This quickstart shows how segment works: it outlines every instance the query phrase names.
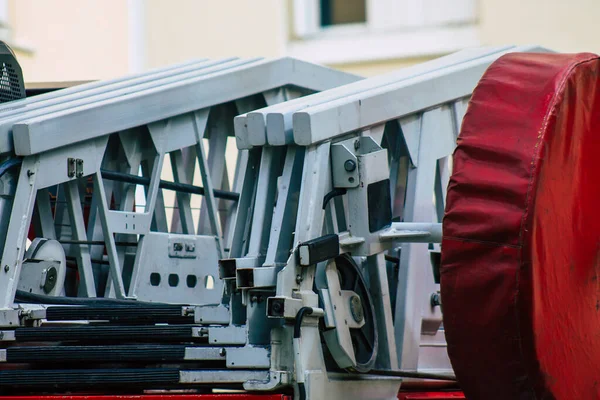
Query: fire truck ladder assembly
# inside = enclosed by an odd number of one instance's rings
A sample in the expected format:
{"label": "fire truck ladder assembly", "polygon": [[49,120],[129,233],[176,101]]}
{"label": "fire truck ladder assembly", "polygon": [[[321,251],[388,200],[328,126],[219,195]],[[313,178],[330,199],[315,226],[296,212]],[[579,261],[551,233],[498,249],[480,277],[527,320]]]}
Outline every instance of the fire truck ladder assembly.
{"label": "fire truck ladder assembly", "polygon": [[[493,241],[474,226],[501,226],[481,196],[508,191],[507,205],[529,186],[508,187],[517,165],[533,165],[527,144],[506,133],[504,153],[494,153],[483,116],[488,109],[498,113],[529,95],[533,99],[517,108],[530,114],[559,103],[563,83],[591,62],[580,55],[560,55],[539,47],[505,47],[468,49],[425,63],[368,79],[290,58],[198,60],[119,79],[85,84],[0,105],[0,392],[9,394],[83,392],[112,393],[183,389],[211,392],[215,389],[240,389],[259,395],[280,394],[299,399],[393,399],[407,386],[458,388],[474,399],[507,399],[518,393],[550,393],[563,400],[561,388],[535,380],[554,364],[530,352],[511,360],[512,342],[503,342],[502,327],[487,335],[485,318],[467,296],[484,303],[499,298],[503,280],[486,278],[482,261],[471,266],[479,253],[469,246],[499,242],[510,236],[508,228]],[[492,164],[504,155],[508,160],[496,189],[482,175],[488,158]],[[493,385],[485,346],[507,345]],[[494,319],[504,319],[503,305],[521,307],[513,298],[496,304]],[[511,336],[511,322],[505,319],[506,335],[527,342],[527,326]],[[520,241],[503,247],[504,262]],[[506,75],[508,98],[496,89]],[[532,137],[540,138],[552,121],[548,119]],[[535,296],[519,310],[536,310]],[[515,87],[526,80],[531,89],[521,93]],[[466,284],[480,274],[483,285]],[[468,370],[467,355],[479,371]],[[515,373],[502,369],[514,361]],[[460,332],[472,342],[472,352]]]}

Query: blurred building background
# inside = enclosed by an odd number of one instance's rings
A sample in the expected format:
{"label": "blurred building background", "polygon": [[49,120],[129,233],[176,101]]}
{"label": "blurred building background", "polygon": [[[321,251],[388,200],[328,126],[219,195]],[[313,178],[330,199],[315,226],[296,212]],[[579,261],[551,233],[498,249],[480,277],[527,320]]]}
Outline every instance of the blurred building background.
{"label": "blurred building background", "polygon": [[0,0],[0,38],[15,48],[27,82],[56,81],[73,81],[103,79],[195,58],[276,56],[289,55],[363,75],[372,75],[437,57],[466,47],[505,44],[540,44],[559,51],[600,51],[596,29],[600,14],[600,0],[260,0]]}
{"label": "blurred building background", "polygon": [[[40,82],[73,82],[110,78],[196,58],[251,57],[274,57],[288,55],[366,76],[382,73],[441,56],[465,48],[483,45],[538,44],[560,51],[600,51],[596,29],[600,14],[600,0],[248,0],[0,0],[0,39],[5,41],[16,51],[27,85],[40,88]],[[233,166],[237,152],[233,136],[227,146],[227,158]],[[196,222],[200,212],[201,196],[192,196],[192,207]],[[162,179],[173,180],[168,157],[164,165]],[[163,191],[166,204],[176,205],[173,192]],[[144,192],[138,187],[137,206],[143,207]],[[200,185],[199,172],[195,170],[194,183]]]}

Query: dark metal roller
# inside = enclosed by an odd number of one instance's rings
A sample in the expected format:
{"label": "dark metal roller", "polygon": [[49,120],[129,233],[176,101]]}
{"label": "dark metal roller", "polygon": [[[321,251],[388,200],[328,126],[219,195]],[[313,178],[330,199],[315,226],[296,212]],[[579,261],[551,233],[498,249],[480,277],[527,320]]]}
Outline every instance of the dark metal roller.
{"label": "dark metal roller", "polygon": [[39,341],[43,342],[54,341],[76,341],[93,342],[110,341],[167,342],[187,341],[200,338],[194,338],[192,326],[105,326],[95,326],[90,326],[41,327],[29,328],[18,328],[14,331],[17,342],[26,342]]}

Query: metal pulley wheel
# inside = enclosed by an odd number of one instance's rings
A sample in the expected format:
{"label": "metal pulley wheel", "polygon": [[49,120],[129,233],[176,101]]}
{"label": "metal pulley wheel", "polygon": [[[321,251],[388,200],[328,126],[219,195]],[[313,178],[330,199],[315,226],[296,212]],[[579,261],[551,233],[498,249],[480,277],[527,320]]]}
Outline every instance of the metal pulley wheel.
{"label": "metal pulley wheel", "polygon": [[360,269],[352,257],[344,254],[324,264],[319,265],[317,273],[318,291],[326,312],[322,327],[322,334],[328,351],[338,367],[349,371],[365,373],[372,369],[377,357],[378,345],[378,336],[377,325],[373,303],[368,287]]}
{"label": "metal pulley wheel", "polygon": [[35,238],[25,253],[24,259],[19,279],[18,289],[30,293],[55,296],[62,295],[63,293],[66,270],[66,258],[63,246],[57,241],[44,238]]}
{"label": "metal pulley wheel", "polygon": [[460,385],[468,398],[476,400],[535,399],[571,400],[600,398],[598,375],[600,367],[600,236],[598,155],[600,150],[600,58],[594,54],[510,53],[500,58],[489,67],[474,91],[463,122],[454,157],[454,171],[448,188],[442,248],[441,288],[448,353]]}

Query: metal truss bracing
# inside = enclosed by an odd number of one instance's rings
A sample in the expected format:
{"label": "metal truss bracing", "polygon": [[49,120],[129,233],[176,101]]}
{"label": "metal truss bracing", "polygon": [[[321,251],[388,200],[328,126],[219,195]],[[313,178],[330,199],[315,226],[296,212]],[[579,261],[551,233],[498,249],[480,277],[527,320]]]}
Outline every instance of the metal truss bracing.
{"label": "metal truss bracing", "polygon": [[[358,77],[288,58],[271,60],[230,58],[221,60],[199,60],[117,80],[88,84],[10,103],[0,108],[0,152],[7,157],[23,156],[19,175],[2,177],[15,187],[13,202],[6,201],[0,212],[3,226],[2,261],[4,272],[0,279],[3,307],[11,307],[24,263],[28,267],[25,241],[36,237],[61,242],[65,249],[67,282],[63,290],[68,295],[112,297],[197,304],[221,302],[222,283],[217,278],[217,261],[228,253],[228,219],[235,214],[239,185],[227,166],[226,158],[238,157],[241,169],[248,152],[238,152],[232,147],[233,118],[236,114],[354,81]],[[167,189],[175,190],[175,196],[169,196]]]}

